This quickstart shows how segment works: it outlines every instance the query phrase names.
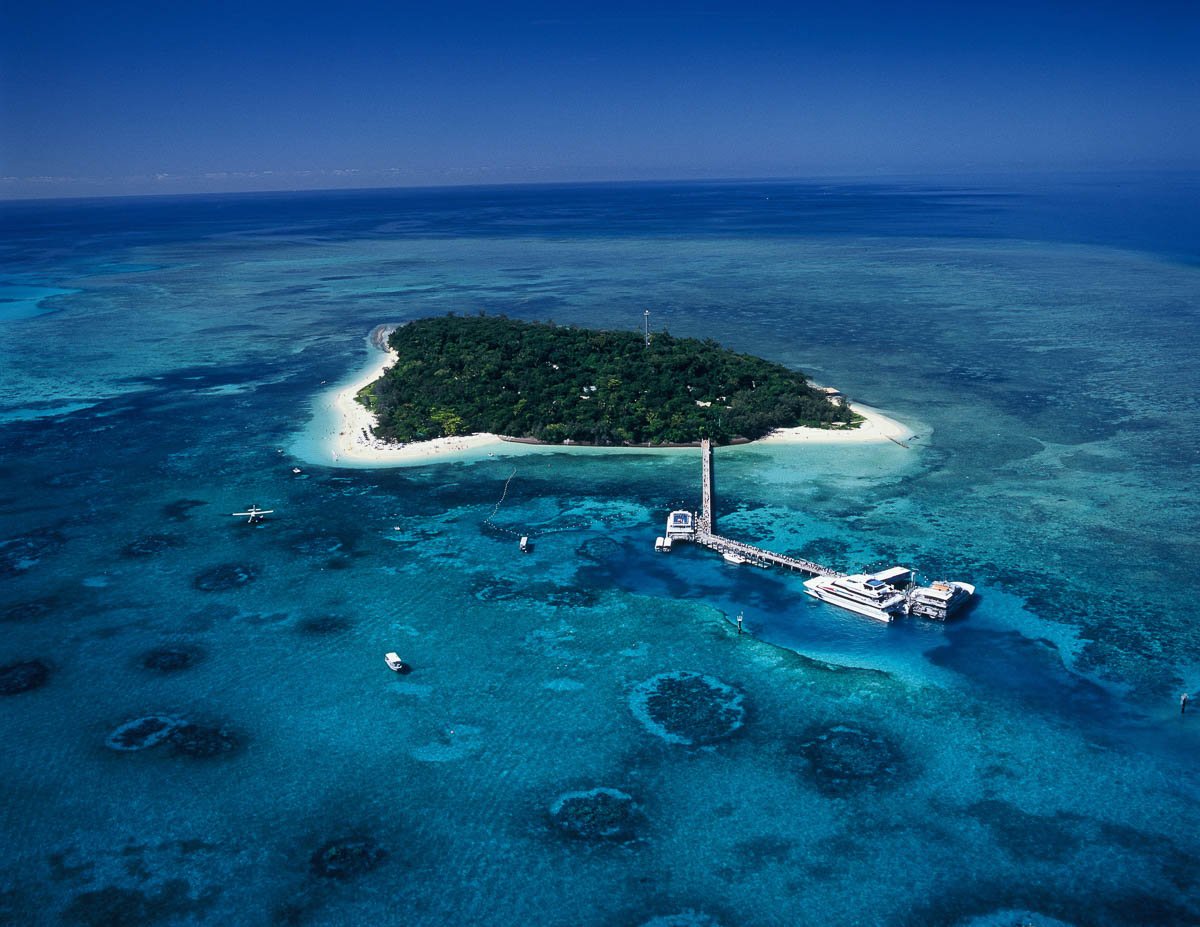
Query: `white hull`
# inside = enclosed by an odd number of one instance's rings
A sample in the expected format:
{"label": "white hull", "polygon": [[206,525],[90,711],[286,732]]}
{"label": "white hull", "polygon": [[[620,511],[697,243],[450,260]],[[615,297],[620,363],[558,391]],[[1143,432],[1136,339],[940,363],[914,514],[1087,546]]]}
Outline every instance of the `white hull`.
{"label": "white hull", "polygon": [[879,609],[838,596],[826,594],[819,588],[806,587],[805,592],[811,596],[832,605],[887,623],[892,622],[896,616],[894,612]]}
{"label": "white hull", "polygon": [[946,584],[954,590],[952,595],[947,599],[934,599],[924,600],[919,596],[913,598],[910,604],[911,613],[923,617],[939,620],[947,620],[968,603],[975,593],[975,587],[971,584],[959,582],[951,582]]}

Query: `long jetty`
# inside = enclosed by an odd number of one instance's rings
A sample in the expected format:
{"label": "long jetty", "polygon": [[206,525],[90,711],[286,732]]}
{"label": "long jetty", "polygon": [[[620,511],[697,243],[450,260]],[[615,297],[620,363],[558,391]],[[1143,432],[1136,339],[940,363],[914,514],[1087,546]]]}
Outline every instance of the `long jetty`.
{"label": "long jetty", "polygon": [[846,575],[809,560],[779,554],[714,533],[712,446],[710,439],[703,439],[701,443],[702,457],[702,508],[697,521],[695,533],[692,540],[696,543],[723,554],[728,553],[743,557],[749,562],[765,567],[776,566],[813,575],[832,576]]}

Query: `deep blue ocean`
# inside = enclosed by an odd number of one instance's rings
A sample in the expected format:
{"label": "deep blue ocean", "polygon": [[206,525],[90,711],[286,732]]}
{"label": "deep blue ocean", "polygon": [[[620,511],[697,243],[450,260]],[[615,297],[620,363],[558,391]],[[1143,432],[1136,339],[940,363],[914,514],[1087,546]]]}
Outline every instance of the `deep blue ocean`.
{"label": "deep blue ocean", "polygon": [[[1200,175],[1179,174],[954,180],[593,185],[0,203],[0,923],[19,925],[652,925],[658,927],[1200,925],[1200,625],[1196,611],[1200,556]],[[636,330],[648,308],[654,325],[792,365],[908,425],[909,446],[734,446],[715,453],[722,533],[850,570],[901,563],[979,586],[978,602],[957,621],[879,624],[803,597],[800,577],[726,564],[705,550],[653,551],[668,510],[699,505],[699,454],[554,453],[378,470],[322,467],[300,452],[317,397],[364,366],[372,327],[450,311]],[[227,515],[252,502],[276,510],[260,527]],[[397,676],[382,661],[394,649],[412,666]],[[1196,715],[1179,712],[1184,691],[1197,695]],[[530,535],[534,553],[519,555],[513,535]]]}

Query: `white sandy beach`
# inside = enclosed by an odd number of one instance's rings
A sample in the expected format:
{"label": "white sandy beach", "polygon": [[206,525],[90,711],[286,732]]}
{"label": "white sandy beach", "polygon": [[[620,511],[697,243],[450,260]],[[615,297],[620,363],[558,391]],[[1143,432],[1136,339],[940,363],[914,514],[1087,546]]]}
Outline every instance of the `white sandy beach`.
{"label": "white sandy beach", "polygon": [[[313,448],[316,463],[353,468],[410,466],[448,460],[476,459],[488,456],[513,456],[569,450],[573,451],[634,453],[641,452],[657,454],[692,450],[688,448],[595,447],[518,443],[487,432],[397,445],[374,438],[376,417],[354,398],[361,389],[378,378],[396,359],[395,353],[383,347],[389,329],[380,326],[370,336],[372,362],[350,382],[324,394],[314,405],[317,447]],[[826,429],[802,427],[778,430],[750,445],[903,443],[913,435],[907,426],[868,407],[852,404],[851,408],[866,419],[857,429]]]}
{"label": "white sandy beach", "polygon": [[872,408],[851,402],[850,408],[865,419],[858,427],[853,429],[797,427],[777,430],[750,444],[795,444],[800,443],[847,444],[891,442],[905,444],[913,435],[913,429]]}

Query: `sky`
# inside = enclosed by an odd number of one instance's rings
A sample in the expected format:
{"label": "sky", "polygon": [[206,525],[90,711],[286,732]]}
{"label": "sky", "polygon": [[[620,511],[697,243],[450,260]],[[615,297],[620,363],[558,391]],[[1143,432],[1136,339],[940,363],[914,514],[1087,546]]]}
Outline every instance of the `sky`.
{"label": "sky", "polygon": [[0,198],[320,188],[613,180],[981,173],[992,171],[1191,169],[1200,168],[1200,2],[1085,3],[959,2],[719,2],[661,3],[437,2],[171,2],[8,0],[0,6]]}

